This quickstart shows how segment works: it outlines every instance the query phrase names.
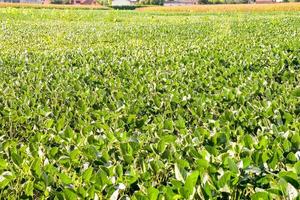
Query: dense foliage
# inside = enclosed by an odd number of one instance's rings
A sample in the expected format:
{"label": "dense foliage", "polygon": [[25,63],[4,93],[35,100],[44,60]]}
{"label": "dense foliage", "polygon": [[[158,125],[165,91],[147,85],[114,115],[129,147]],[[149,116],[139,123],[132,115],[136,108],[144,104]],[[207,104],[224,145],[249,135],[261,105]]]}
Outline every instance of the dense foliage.
{"label": "dense foliage", "polygon": [[300,72],[300,13],[244,14],[172,15],[114,11],[74,10],[45,10],[0,8],[0,199],[32,198],[37,199],[51,198],[60,199],[133,199],[229,199],[296,199],[300,188]]}
{"label": "dense foliage", "polygon": [[164,5],[165,0],[139,0],[138,3],[142,5]]}
{"label": "dense foliage", "polygon": [[68,4],[71,2],[68,0],[51,0],[51,3],[54,4]]}

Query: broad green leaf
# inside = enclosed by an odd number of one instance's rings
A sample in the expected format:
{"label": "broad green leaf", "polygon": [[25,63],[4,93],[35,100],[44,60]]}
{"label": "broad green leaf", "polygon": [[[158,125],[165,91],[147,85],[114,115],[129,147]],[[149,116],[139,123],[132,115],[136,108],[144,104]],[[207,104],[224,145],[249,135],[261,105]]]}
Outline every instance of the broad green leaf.
{"label": "broad green leaf", "polygon": [[2,189],[6,187],[14,178],[13,174],[9,171],[7,171],[3,172],[0,176],[0,189]]}
{"label": "broad green leaf", "polygon": [[203,159],[200,159],[196,161],[198,167],[200,167],[206,169],[209,167],[209,162],[207,160]]}
{"label": "broad green leaf", "polygon": [[172,132],[173,128],[173,121],[170,119],[166,119],[168,120],[165,120],[164,124],[164,128],[168,130],[171,130]]}
{"label": "broad green leaf", "polygon": [[180,129],[184,129],[186,127],[185,122],[185,121],[180,115],[178,119],[178,121],[177,119],[175,123],[177,128]]}
{"label": "broad green leaf", "polygon": [[65,117],[61,117],[61,119],[60,117],[56,123],[56,129],[57,131],[61,131],[65,125]]}
{"label": "broad green leaf", "polygon": [[292,172],[283,172],[285,171],[279,173],[279,177],[282,178],[296,188],[296,189],[300,189],[300,183],[297,177],[297,174],[296,174]]}
{"label": "broad green leaf", "polygon": [[159,194],[159,190],[155,189],[157,188],[152,187],[148,189],[148,194],[149,200],[157,200]]}
{"label": "broad green leaf", "polygon": [[77,194],[71,189],[69,189],[67,188],[63,190],[63,193],[66,200],[74,200],[78,198]]}
{"label": "broad green leaf", "polygon": [[227,171],[227,173],[226,171],[220,179],[219,179],[218,183],[220,187],[224,187],[230,180],[231,176],[231,172]]}
{"label": "broad green leaf", "polygon": [[292,162],[297,162],[297,158],[295,154],[291,152],[287,155],[287,159]]}
{"label": "broad green leaf", "polygon": [[271,199],[268,193],[266,192],[257,192],[251,196],[251,200],[270,200]]}
{"label": "broad green leaf", "polygon": [[42,174],[41,164],[41,160],[38,158],[36,158],[33,162],[31,166],[32,169],[37,176],[41,176]]}
{"label": "broad green leaf", "polygon": [[230,171],[231,171],[235,174],[238,174],[239,172],[238,168],[236,164],[232,159],[228,158],[228,164]]}
{"label": "broad green leaf", "polygon": [[199,176],[199,172],[197,171],[192,172],[190,175],[188,175],[184,185],[184,194],[185,198],[190,198],[190,197],[193,193],[196,188],[195,187]]}
{"label": "broad green leaf", "polygon": [[21,165],[23,160],[21,156],[20,155],[16,153],[12,153],[12,155],[11,156],[14,163],[19,166]]}
{"label": "broad green leaf", "polygon": [[8,165],[7,161],[3,159],[0,159],[0,170],[7,169]]}
{"label": "broad green leaf", "polygon": [[286,124],[290,124],[293,120],[293,116],[289,113],[285,112],[284,114],[285,122]]}
{"label": "broad green leaf", "polygon": [[296,172],[299,177],[300,175],[300,161],[296,162],[298,163],[295,163],[294,167]]}
{"label": "broad green leaf", "polygon": [[274,188],[271,188],[267,190],[268,192],[276,195],[279,197],[281,197],[283,194],[282,190]]}
{"label": "broad green leaf", "polygon": [[45,122],[45,127],[49,129],[50,128],[51,128],[54,122],[54,120],[52,119],[47,119]]}
{"label": "broad green leaf", "polygon": [[60,180],[65,184],[67,185],[72,183],[73,182],[71,178],[65,174],[64,173],[60,173],[59,176]]}
{"label": "broad green leaf", "polygon": [[300,87],[296,88],[295,88],[293,92],[293,95],[297,97],[300,97]]}
{"label": "broad green leaf", "polygon": [[72,139],[74,135],[74,131],[69,127],[67,127],[64,132],[64,136],[69,139]]}
{"label": "broad green leaf", "polygon": [[90,167],[84,171],[82,175],[83,179],[85,182],[89,182],[92,176],[93,170],[93,169],[94,168]]}
{"label": "broad green leaf", "polygon": [[27,181],[25,184],[25,194],[28,196],[33,196],[34,184],[32,181]]}

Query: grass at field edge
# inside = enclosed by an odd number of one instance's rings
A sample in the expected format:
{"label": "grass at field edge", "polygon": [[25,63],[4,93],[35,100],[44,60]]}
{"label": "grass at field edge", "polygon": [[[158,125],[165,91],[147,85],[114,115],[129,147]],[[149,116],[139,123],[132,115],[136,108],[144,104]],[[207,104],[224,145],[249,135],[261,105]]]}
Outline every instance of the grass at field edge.
{"label": "grass at field edge", "polygon": [[26,8],[45,9],[82,9],[101,10],[110,10],[111,8],[99,5],[68,5],[50,4],[45,5],[43,4],[38,4],[20,3],[0,3],[0,8]]}
{"label": "grass at field edge", "polygon": [[284,12],[291,11],[300,11],[300,3],[279,3],[275,4],[229,4],[223,5],[225,4],[211,5],[205,5],[183,6],[158,6],[150,7],[138,8],[135,10],[142,12],[179,12],[184,13],[188,12],[195,13],[210,13],[243,12],[265,12],[286,11]]}

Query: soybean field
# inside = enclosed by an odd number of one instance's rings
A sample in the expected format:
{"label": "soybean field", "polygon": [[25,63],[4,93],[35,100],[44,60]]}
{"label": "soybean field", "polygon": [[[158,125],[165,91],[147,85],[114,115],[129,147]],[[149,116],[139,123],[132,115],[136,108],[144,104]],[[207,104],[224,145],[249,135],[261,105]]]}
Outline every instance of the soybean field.
{"label": "soybean field", "polygon": [[0,199],[103,199],[118,200],[233,199],[299,199],[300,186],[300,12],[220,13],[176,13],[100,10],[68,10],[20,8],[0,8]]}

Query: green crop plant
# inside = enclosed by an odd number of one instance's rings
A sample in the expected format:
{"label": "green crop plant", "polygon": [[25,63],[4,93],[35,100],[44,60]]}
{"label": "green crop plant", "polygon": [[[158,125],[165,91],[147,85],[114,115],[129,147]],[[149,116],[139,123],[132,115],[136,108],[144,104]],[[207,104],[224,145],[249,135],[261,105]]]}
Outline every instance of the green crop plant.
{"label": "green crop plant", "polygon": [[0,16],[0,199],[142,199],[146,200],[183,199],[299,199],[300,179],[300,19],[298,12],[203,14],[181,13],[173,14],[126,11],[27,9],[1,8]]}

